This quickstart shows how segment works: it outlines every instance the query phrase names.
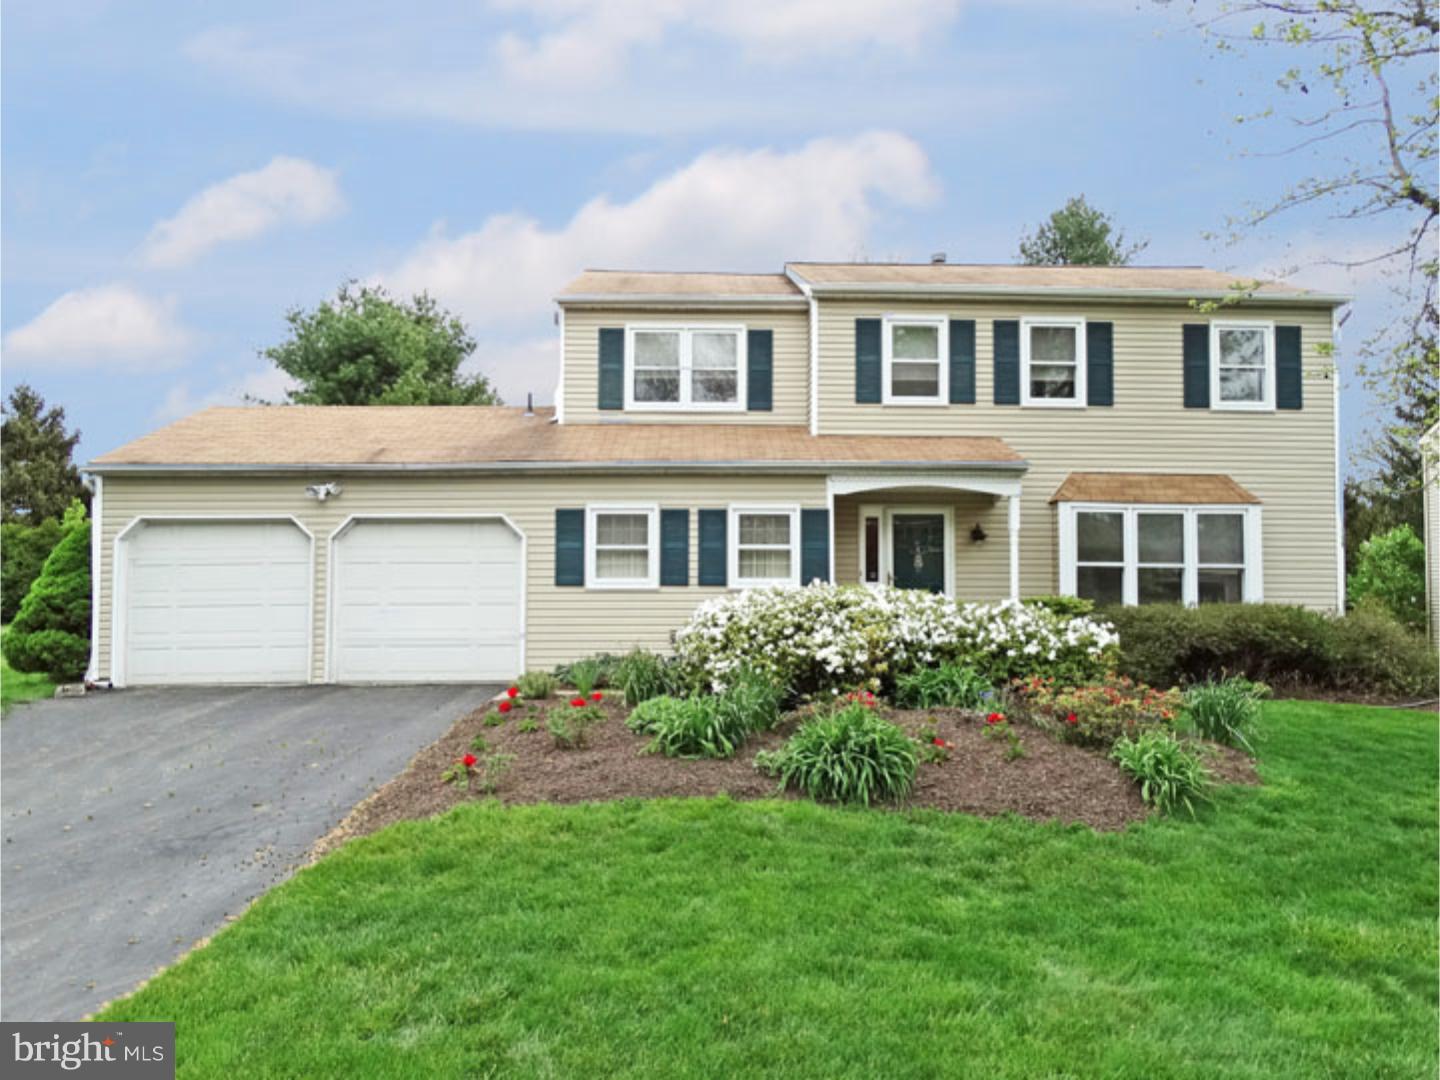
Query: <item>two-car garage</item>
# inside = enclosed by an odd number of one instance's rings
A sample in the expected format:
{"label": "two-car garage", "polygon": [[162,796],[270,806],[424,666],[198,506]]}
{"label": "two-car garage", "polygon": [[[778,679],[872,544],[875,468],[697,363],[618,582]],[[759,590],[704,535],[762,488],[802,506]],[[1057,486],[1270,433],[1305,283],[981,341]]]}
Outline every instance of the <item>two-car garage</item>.
{"label": "two-car garage", "polygon": [[481,681],[512,678],[523,662],[523,542],[511,523],[497,516],[425,518],[350,517],[323,536],[314,535],[292,517],[241,519],[199,518],[145,518],[130,523],[116,538],[112,679],[119,685],[246,683]]}

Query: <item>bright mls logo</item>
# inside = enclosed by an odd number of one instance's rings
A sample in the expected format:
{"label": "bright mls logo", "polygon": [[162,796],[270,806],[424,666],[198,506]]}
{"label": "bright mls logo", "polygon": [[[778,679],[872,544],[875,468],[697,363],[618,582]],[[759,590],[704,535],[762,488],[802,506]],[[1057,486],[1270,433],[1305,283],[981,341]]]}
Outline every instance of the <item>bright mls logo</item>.
{"label": "bright mls logo", "polygon": [[103,1077],[109,1080],[174,1080],[175,1024],[158,1022],[110,1024],[28,1022],[0,1024],[0,1059],[6,1079],[27,1080],[56,1077]]}

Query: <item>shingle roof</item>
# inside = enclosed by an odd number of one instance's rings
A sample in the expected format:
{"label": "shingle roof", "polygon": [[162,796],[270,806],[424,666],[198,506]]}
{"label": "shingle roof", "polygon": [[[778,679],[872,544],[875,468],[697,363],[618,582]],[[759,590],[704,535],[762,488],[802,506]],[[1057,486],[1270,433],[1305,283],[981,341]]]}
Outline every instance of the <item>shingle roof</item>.
{"label": "shingle roof", "polygon": [[341,407],[261,406],[209,408],[93,459],[89,467],[101,472],[113,467],[275,467],[332,466],[425,467],[583,465],[594,467],[745,465],[753,466],[902,465],[979,465],[1024,469],[1024,461],[1001,439],[989,437],[813,436],[802,426],[699,424],[609,424],[559,425],[552,423],[553,409],[539,408],[528,418],[521,409],[505,407]]}
{"label": "shingle roof", "polygon": [[1085,502],[1159,504],[1256,504],[1262,501],[1226,474],[1123,473],[1077,472],[1069,474],[1051,498],[1051,502]]}
{"label": "shingle roof", "polygon": [[785,298],[800,301],[804,298],[796,286],[785,274],[697,273],[608,270],[586,270],[562,290],[557,299],[562,302],[583,297],[635,296],[715,298]]}
{"label": "shingle roof", "polygon": [[1319,295],[1282,281],[1259,281],[1245,275],[1190,266],[1050,266],[950,264],[812,263],[787,263],[788,268],[809,283],[821,287],[922,286],[1035,289],[1078,289],[1224,293],[1240,283],[1260,294]]}

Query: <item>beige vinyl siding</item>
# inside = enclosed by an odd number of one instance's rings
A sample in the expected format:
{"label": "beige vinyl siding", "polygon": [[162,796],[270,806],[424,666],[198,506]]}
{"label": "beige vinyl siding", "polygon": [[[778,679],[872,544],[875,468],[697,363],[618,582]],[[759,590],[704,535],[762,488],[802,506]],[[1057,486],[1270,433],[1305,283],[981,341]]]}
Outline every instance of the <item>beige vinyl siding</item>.
{"label": "beige vinyl siding", "polygon": [[[1027,460],[1020,532],[1022,595],[1052,593],[1059,587],[1054,510],[1048,500],[1070,471],[1214,472],[1230,475],[1263,501],[1264,599],[1331,609],[1339,603],[1332,361],[1320,348],[1332,338],[1329,308],[1262,306],[1227,309],[1222,316],[1302,326],[1304,409],[1258,413],[1184,409],[1182,398],[1182,324],[1208,321],[1182,304],[965,302],[822,300],[819,307],[820,429],[822,434],[990,435],[1002,438]],[[854,319],[890,314],[925,314],[977,321],[977,404],[937,406],[856,405]],[[1029,315],[1077,315],[1114,324],[1114,406],[1080,409],[993,405],[993,321]]]}
{"label": "beige vinyl siding", "polygon": [[[809,336],[808,307],[800,306],[788,311],[753,309],[685,311],[632,308],[615,309],[567,308],[564,312],[563,402],[565,423],[617,422],[627,419],[645,423],[808,424],[809,364]],[[630,413],[598,409],[598,330],[603,327],[623,328],[627,323],[660,322],[688,325],[719,324],[773,330],[773,388],[772,411],[677,412],[651,411]]]}
{"label": "beige vinyl siding", "polygon": [[350,515],[415,516],[503,513],[526,535],[526,662],[528,668],[544,668],[598,651],[619,651],[637,645],[658,650],[668,650],[670,632],[684,623],[697,603],[727,590],[698,586],[698,529],[692,512],[690,531],[691,585],[643,591],[592,590],[554,586],[554,512],[557,507],[583,508],[587,503],[656,503],[662,508],[723,508],[732,503],[789,503],[815,508],[826,506],[825,480],[816,476],[765,477],[711,476],[500,477],[344,475],[342,496],[321,504],[305,495],[306,485],[337,478],[321,471],[278,477],[246,477],[217,473],[207,477],[109,475],[105,477],[101,530],[99,675],[111,677],[112,586],[116,535],[141,516],[293,516],[315,535],[315,569],[312,680],[322,680],[325,672],[326,586],[330,537]]}
{"label": "beige vinyl siding", "polygon": [[[955,596],[962,601],[996,601],[1009,597],[1009,554],[1006,500],[976,493],[939,490],[935,491],[884,491],[845,496],[836,499],[834,528],[836,581],[842,584],[861,583],[859,519],[861,507],[949,506],[954,518],[955,549],[951,554],[954,564]],[[969,535],[976,524],[980,524],[988,537],[978,544]]]}

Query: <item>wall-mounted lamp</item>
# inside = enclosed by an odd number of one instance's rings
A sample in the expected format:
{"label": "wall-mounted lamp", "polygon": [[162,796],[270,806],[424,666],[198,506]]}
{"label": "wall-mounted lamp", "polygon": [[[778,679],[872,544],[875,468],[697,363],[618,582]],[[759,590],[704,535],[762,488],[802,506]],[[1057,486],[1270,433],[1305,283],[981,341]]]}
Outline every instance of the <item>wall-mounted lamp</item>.
{"label": "wall-mounted lamp", "polygon": [[977,522],[970,532],[970,536],[972,543],[979,543],[984,542],[987,538],[987,534],[981,525]]}
{"label": "wall-mounted lamp", "polygon": [[308,485],[305,490],[307,495],[322,503],[332,497],[338,497],[343,491],[342,484],[333,481],[320,484]]}

